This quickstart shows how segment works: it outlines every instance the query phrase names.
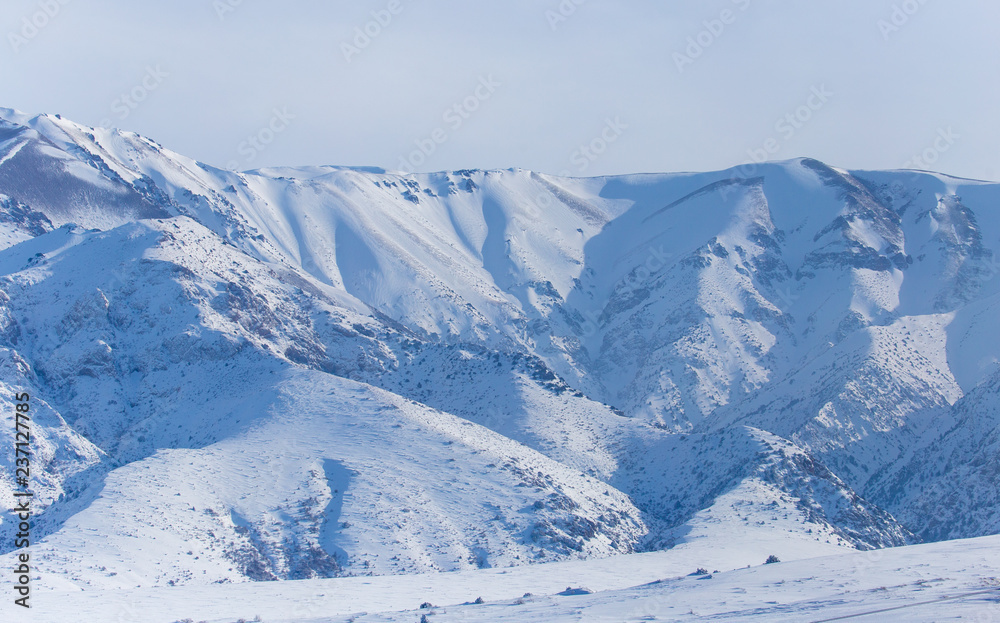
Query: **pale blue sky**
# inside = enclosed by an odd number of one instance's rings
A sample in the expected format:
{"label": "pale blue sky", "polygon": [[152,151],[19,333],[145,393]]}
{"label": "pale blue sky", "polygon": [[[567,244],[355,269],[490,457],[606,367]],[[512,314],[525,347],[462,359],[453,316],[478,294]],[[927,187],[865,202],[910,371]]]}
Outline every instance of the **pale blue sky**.
{"label": "pale blue sky", "polygon": [[[770,160],[809,156],[848,168],[898,168],[911,163],[962,176],[1000,180],[1000,3],[989,0],[712,0],[703,2],[579,0],[511,0],[493,3],[452,0],[366,0],[350,2],[235,0],[179,0],[141,3],[114,0],[7,0],[0,21],[0,105],[30,112],[54,112],[91,126],[105,123],[144,134],[177,151],[217,166],[336,164],[429,170],[518,167],[573,175],[720,169],[766,155]],[[275,109],[295,118],[275,119]],[[373,38],[356,38],[367,27]]]}

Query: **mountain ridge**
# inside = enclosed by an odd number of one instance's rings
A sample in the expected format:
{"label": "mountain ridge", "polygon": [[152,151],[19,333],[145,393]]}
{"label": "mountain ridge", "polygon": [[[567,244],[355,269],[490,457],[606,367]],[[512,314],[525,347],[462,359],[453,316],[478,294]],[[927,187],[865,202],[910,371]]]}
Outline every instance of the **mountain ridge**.
{"label": "mountain ridge", "polygon": [[[352,430],[355,414],[378,413],[406,427],[416,413],[439,413],[493,441],[457,445],[541,466],[483,467],[479,488],[493,492],[497,529],[481,540],[471,527],[484,521],[434,475],[452,473],[451,459],[419,425],[407,440],[437,462],[410,489],[423,489],[450,514],[454,527],[431,540],[419,535],[448,514],[421,523],[389,507],[380,518],[364,515],[379,480],[368,480],[362,498],[337,498],[332,481],[313,476],[295,481],[293,497],[271,500],[242,476],[227,481],[233,490],[272,501],[247,511],[203,489],[188,502],[192,508],[230,509],[228,550],[201,543],[203,569],[185,555],[160,554],[161,569],[146,566],[126,581],[142,584],[201,581],[186,569],[233,581],[525,564],[543,558],[602,556],[682,543],[704,527],[723,540],[753,519],[760,530],[789,533],[786,557],[832,545],[862,549],[993,532],[999,500],[988,491],[999,419],[995,394],[1000,345],[987,320],[1000,301],[1000,185],[919,172],[847,172],[806,158],[754,166],[754,177],[734,177],[735,172],[562,178],[517,169],[400,175],[366,166],[220,171],[133,134],[0,110],[0,251],[4,390],[29,384],[54,406],[51,422],[39,424],[38,437],[53,448],[41,504],[47,554],[62,561],[53,571],[76,584],[95,572],[69,552],[85,518],[124,553],[101,566],[126,569],[137,563],[128,533],[155,520],[120,488],[115,499],[98,494],[101,481],[162,466],[164,453],[261,452],[245,425],[277,426],[274,402],[288,378],[304,373],[316,387],[366,387],[364,399],[341,399],[339,411],[325,412],[323,392],[304,392],[301,411],[323,413],[317,436]],[[315,458],[336,474],[365,473],[360,455],[289,440],[289,457]],[[333,539],[310,499],[340,499],[340,514],[369,517]],[[958,514],[927,516],[942,507],[968,469],[972,519],[947,529]],[[410,469],[388,432],[356,446],[386,457],[386,474]],[[179,485],[168,477],[149,487],[149,498],[174,508],[161,493]],[[96,504],[120,519],[114,528],[86,510]],[[226,383],[249,395],[237,415]],[[160,534],[168,544],[192,538],[169,530]],[[932,460],[915,461],[913,448],[926,448]],[[944,469],[968,451],[966,467]],[[309,521],[287,509],[305,504]]]}

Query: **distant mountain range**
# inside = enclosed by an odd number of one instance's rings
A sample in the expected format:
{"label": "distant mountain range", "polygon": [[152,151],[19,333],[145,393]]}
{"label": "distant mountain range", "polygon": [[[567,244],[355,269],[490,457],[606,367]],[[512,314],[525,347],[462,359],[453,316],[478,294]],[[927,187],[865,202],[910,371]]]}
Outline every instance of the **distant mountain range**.
{"label": "distant mountain range", "polygon": [[[602,556],[676,546],[692,539],[778,539],[792,550],[812,553],[997,534],[1000,522],[1000,185],[917,171],[845,171],[808,158],[711,173],[564,178],[521,170],[403,174],[369,168],[319,167],[226,171],[183,157],[140,135],[0,109],[0,390],[11,429],[14,394],[32,394],[37,556],[50,583],[107,588],[453,570]],[[8,443],[0,457],[2,508],[13,508],[14,453]],[[0,551],[9,562],[16,521],[0,513]]]}

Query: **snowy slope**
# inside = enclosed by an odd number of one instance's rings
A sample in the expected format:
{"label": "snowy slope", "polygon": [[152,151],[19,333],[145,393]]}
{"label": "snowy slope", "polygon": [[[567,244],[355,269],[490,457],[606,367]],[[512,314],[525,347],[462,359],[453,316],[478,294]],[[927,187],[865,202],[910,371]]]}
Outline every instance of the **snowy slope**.
{"label": "snowy slope", "polygon": [[1000,533],[1000,515],[996,512],[1000,503],[1000,407],[1000,375],[995,375],[957,402],[953,414],[940,415],[922,443],[916,445],[880,479],[878,497],[886,500],[886,507],[894,510],[906,521],[922,526],[922,536],[929,540],[959,538],[982,533],[991,534]]}
{"label": "snowy slope", "polygon": [[[32,620],[42,623],[72,620],[83,623],[112,620],[171,623],[189,618],[214,623],[260,619],[267,623],[413,622],[425,615],[429,621],[767,621],[825,621],[836,620],[940,622],[945,621],[992,621],[1000,617],[1000,592],[996,561],[1000,546],[997,536],[851,554],[829,555],[815,549],[809,559],[762,565],[769,550],[749,541],[742,552],[748,564],[733,566],[739,555],[711,546],[593,560],[543,564],[517,568],[402,576],[303,580],[287,582],[40,593]],[[693,575],[699,566],[712,572],[710,576]],[[592,590],[592,594],[572,594],[567,588]],[[3,601],[0,612],[6,614],[11,607]]]}
{"label": "snowy slope", "polygon": [[[53,572],[90,584],[125,586],[171,582],[263,579],[451,569],[525,563],[535,560],[630,552],[646,531],[639,513],[624,494],[490,431],[395,396],[301,365],[312,357],[317,368],[338,366],[339,360],[322,352],[329,346],[347,350],[365,322],[316,291],[293,307],[297,289],[254,260],[235,262],[240,253],[188,218],[144,221],[105,232],[60,229],[0,253],[0,265],[28,267],[9,276],[10,332],[24,355],[41,362],[30,371],[45,379],[45,393],[61,400],[73,428],[51,432],[74,441],[83,434],[98,445],[76,461],[102,462],[85,490],[65,492],[57,486],[37,492],[47,520],[35,528]],[[204,577],[193,577],[189,559],[176,556],[185,547],[202,561]],[[58,478],[70,478],[78,468],[51,469]],[[333,505],[344,518],[342,531],[330,516]],[[351,480],[351,503],[338,498]],[[349,324],[351,333],[335,332],[338,320]],[[146,539],[163,544],[151,553]],[[279,484],[260,475],[281,474]],[[8,520],[0,528],[9,533],[14,524]],[[239,455],[253,459],[241,466]]]}
{"label": "snowy slope", "polygon": [[[762,165],[750,179],[737,172],[568,179],[518,170],[415,174],[329,166],[230,172],[204,165],[140,136],[0,108],[0,296],[1,399],[28,389],[52,412],[37,423],[44,456],[38,528],[56,583],[128,586],[458,569],[627,553],[640,549],[743,540],[860,549],[995,533],[996,377],[1000,348],[993,321],[1000,288],[1000,187],[920,172],[848,172],[806,159]],[[268,464],[265,437],[279,435],[286,409],[288,431],[298,431],[283,462]],[[335,510],[361,517],[335,539],[322,519]],[[192,484],[194,471],[219,474],[220,483]],[[262,471],[287,480],[285,488],[261,485]],[[1,516],[0,537],[10,532],[9,516]]]}
{"label": "snowy slope", "polygon": [[[763,466],[771,460],[753,444],[746,455],[724,453],[738,468],[731,478],[716,482],[693,469],[702,459],[666,446],[680,438],[643,427],[569,391],[536,363],[521,376],[525,413],[513,421],[486,421],[526,446],[473,425],[481,412],[471,408],[465,424],[486,438],[473,442],[411,432],[400,465],[390,472],[390,457],[400,453],[394,440],[410,430],[413,402],[385,393],[332,404],[339,392],[332,369],[360,376],[370,367],[389,377],[449,380],[450,373],[419,360],[452,361],[454,353],[404,340],[400,349],[418,358],[409,371],[388,347],[403,339],[339,306],[316,287],[308,292],[293,285],[292,273],[279,277],[266,265],[247,258],[187,217],[144,221],[103,232],[61,228],[0,253],[0,266],[7,267],[11,336],[45,382],[45,392],[62,401],[75,433],[94,440],[107,457],[92,469],[87,487],[39,493],[45,519],[36,528],[50,572],[88,586],[128,586],[459,569],[468,566],[505,566],[547,559],[629,553],[642,544],[683,543],[684,522],[713,499],[697,486],[723,491],[759,474],[743,471],[745,459]],[[780,498],[796,518],[788,523],[807,540],[868,547],[902,541],[893,520],[871,515],[872,534],[859,535],[809,507],[821,505],[811,494],[782,495],[788,481],[817,476],[795,464],[765,473],[767,492],[747,499]],[[357,512],[346,538],[353,548],[322,540],[335,487],[322,485],[328,469],[359,474],[352,499],[361,507],[391,491],[373,514],[339,501],[340,515]],[[486,372],[464,360],[483,384],[517,376],[517,366],[495,366],[502,354],[492,352]],[[284,377],[302,366],[314,369],[293,391]],[[442,502],[423,490],[438,480],[448,483]],[[655,498],[666,491],[685,503],[661,509]],[[260,473],[286,474],[289,480],[278,489]],[[819,475],[835,491],[850,492],[830,474]],[[272,466],[258,463],[281,437]],[[612,484],[629,487],[642,512]],[[385,343],[367,344],[362,338],[382,331]],[[563,464],[527,449],[535,445]],[[255,459],[234,472],[243,454]],[[489,476],[469,480],[477,466]],[[297,421],[310,410],[323,414]],[[659,437],[661,447],[642,446]],[[384,432],[375,435],[373,416]],[[425,526],[453,526],[439,532]],[[664,473],[674,480],[664,489]]]}
{"label": "snowy slope", "polygon": [[203,448],[163,450],[110,472],[98,497],[35,550],[44,574],[83,578],[82,586],[108,588],[153,585],[328,577],[344,574],[395,574],[510,566],[540,560],[600,556],[630,551],[644,530],[637,509],[621,494],[482,428],[362,385],[319,373],[279,370],[269,390],[244,401],[239,410],[213,427],[231,427],[240,413],[266,413],[258,422]]}

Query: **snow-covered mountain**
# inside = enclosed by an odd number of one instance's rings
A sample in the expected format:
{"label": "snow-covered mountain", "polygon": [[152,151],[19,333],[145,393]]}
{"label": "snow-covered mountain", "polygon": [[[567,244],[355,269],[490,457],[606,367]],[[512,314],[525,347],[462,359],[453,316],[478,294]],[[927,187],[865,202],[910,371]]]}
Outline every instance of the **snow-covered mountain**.
{"label": "snow-covered mountain", "polygon": [[[924,172],[849,172],[806,159],[713,173],[568,179],[520,170],[401,174],[368,168],[312,167],[231,172],[196,162],[139,135],[0,109],[0,399],[28,390],[34,401],[36,532],[48,583],[117,587],[453,570],[602,556],[682,545],[698,539],[768,539],[783,559],[999,531],[1000,339],[994,327],[1000,292],[1000,186]],[[0,502],[11,508],[14,452],[7,445],[0,463]],[[11,514],[0,515],[0,552],[10,552]]]}

